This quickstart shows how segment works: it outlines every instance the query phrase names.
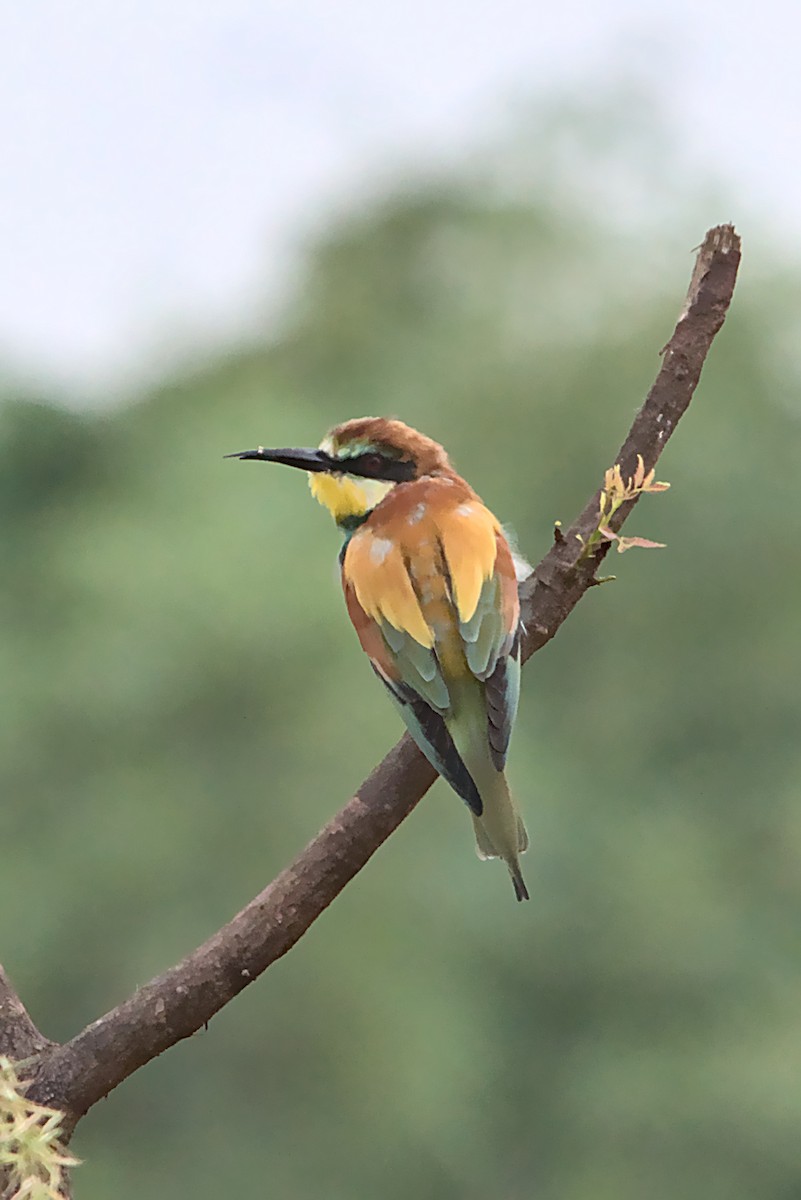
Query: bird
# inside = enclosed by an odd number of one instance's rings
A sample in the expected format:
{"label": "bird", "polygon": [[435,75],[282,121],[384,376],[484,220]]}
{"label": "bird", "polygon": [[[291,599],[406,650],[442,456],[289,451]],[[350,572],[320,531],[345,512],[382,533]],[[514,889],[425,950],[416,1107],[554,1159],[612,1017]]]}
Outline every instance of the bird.
{"label": "bird", "polygon": [[471,811],[479,858],[501,858],[508,868],[517,901],[530,899],[520,867],[520,856],[528,847],[527,829],[505,778],[505,764],[519,699],[522,635],[517,581],[531,570],[512,546],[499,521],[455,469],[442,445],[395,418],[363,417],[334,426],[317,448],[247,450],[224,457],[282,464],[307,471],[311,494],[330,512],[343,536],[339,560],[347,612],[373,669],[399,711],[416,745]]}

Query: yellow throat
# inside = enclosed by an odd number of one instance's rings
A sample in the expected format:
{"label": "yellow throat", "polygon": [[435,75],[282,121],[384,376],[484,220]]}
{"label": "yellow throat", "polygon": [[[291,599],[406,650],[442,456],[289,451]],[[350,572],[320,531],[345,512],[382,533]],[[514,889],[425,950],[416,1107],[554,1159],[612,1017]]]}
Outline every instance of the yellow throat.
{"label": "yellow throat", "polygon": [[331,474],[321,472],[309,474],[309,484],[312,494],[319,503],[328,509],[334,519],[338,522],[363,516],[370,511],[396,486],[393,482],[349,476],[345,474]]}

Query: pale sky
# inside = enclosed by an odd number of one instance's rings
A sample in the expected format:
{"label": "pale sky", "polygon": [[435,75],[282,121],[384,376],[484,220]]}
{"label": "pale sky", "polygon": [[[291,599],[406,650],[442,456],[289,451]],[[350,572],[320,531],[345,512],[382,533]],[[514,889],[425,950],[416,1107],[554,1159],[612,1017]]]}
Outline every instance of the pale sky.
{"label": "pale sky", "polygon": [[722,178],[727,212],[713,214],[709,223],[759,211],[801,249],[801,6],[792,0],[729,0],[567,0],[559,6],[508,0],[206,0],[5,0],[0,3],[0,143],[3,167],[0,207],[0,361],[19,378],[90,388],[133,385],[150,364],[197,334],[252,326],[271,288],[278,293],[305,231],[320,225],[327,210],[401,163],[423,163],[487,137],[513,99],[557,85],[587,103],[599,81],[627,73],[651,87],[686,155]]}

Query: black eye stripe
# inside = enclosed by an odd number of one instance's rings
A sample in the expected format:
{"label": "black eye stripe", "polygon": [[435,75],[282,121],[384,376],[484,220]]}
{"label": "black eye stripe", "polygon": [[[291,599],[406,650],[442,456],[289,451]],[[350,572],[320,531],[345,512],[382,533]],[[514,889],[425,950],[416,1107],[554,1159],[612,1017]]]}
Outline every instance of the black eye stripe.
{"label": "black eye stripe", "polygon": [[393,459],[376,452],[369,452],[341,461],[341,468],[346,473],[362,477],[378,479],[393,482],[404,482],[413,479],[415,475],[415,464],[407,460]]}

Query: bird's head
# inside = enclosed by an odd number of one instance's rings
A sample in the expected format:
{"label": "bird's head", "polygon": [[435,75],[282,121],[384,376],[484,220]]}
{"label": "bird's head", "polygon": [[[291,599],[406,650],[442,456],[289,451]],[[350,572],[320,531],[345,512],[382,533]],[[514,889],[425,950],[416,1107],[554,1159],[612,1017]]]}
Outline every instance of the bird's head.
{"label": "bird's head", "polygon": [[346,528],[357,524],[398,485],[428,476],[452,474],[448,457],[442,446],[398,420],[368,417],[350,420],[337,426],[328,433],[317,449],[267,449],[262,447],[228,456],[246,460],[276,462],[306,470],[309,474],[310,488],[316,499],[327,508],[338,523]]}

